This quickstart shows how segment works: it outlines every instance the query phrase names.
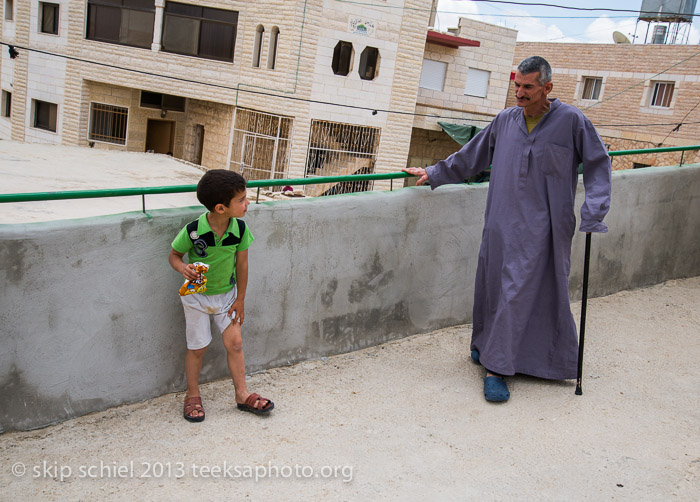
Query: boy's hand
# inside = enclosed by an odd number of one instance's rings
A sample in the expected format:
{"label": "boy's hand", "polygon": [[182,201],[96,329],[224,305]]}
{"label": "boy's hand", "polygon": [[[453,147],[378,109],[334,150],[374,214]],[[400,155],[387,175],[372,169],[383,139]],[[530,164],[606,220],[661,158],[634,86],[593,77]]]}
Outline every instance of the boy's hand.
{"label": "boy's hand", "polygon": [[188,280],[199,280],[201,275],[201,274],[197,272],[194,264],[183,264],[184,266],[181,271],[182,275]]}
{"label": "boy's hand", "polygon": [[238,322],[241,326],[244,321],[244,302],[242,298],[237,298],[232,305],[228,312],[229,318],[231,316],[232,322]]}

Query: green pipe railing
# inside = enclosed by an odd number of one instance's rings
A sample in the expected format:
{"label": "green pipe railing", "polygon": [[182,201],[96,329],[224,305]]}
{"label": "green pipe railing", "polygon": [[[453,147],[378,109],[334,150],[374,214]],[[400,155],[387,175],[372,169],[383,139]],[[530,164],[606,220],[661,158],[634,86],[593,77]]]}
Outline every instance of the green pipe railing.
{"label": "green pipe railing", "polygon": [[[23,202],[75,199],[131,196],[142,196],[142,210],[145,212],[145,195],[196,192],[196,184],[155,187],[127,188],[52,192],[0,194],[0,203]],[[391,180],[390,189],[393,190],[393,180],[405,178],[413,176],[403,172],[390,173],[318,177],[312,178],[251,180],[246,184],[250,188],[258,188],[258,196],[261,187],[303,185],[346,182]],[[666,147],[647,149],[613,151],[608,153],[611,157],[618,156],[681,151],[700,150],[700,144],[690,146]],[[683,156],[680,163],[680,166],[683,162]]]}

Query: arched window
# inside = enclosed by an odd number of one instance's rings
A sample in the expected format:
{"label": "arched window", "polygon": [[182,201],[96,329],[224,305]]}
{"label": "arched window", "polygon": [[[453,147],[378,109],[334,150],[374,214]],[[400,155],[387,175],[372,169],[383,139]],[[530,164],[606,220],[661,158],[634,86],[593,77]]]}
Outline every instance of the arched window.
{"label": "arched window", "polygon": [[265,31],[263,25],[258,25],[256,29],[256,33],[254,46],[253,57],[253,67],[258,68],[260,67],[262,51],[264,40],[264,33]]}
{"label": "arched window", "polygon": [[280,29],[276,26],[274,26],[271,31],[269,48],[267,64],[267,69],[275,69],[278,48]]}

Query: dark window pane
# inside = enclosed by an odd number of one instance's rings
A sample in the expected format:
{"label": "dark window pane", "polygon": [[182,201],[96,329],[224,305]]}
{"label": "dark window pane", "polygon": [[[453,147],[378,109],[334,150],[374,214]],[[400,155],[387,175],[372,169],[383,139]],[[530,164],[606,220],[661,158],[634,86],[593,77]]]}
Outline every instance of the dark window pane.
{"label": "dark window pane", "polygon": [[177,14],[189,17],[196,18],[202,18],[202,7],[191,5],[172,2],[166,2],[165,12],[168,13]]}
{"label": "dark window pane", "polygon": [[[141,10],[147,10],[155,12],[155,4],[154,0],[123,0],[123,6],[127,8],[131,8]],[[101,0],[99,1],[105,1]]]}
{"label": "dark window pane", "polygon": [[163,43],[163,50],[167,51],[196,56],[197,54],[197,44],[199,33],[199,21],[196,20],[166,15],[164,24]]}
{"label": "dark window pane", "polygon": [[186,99],[183,97],[164,94],[162,96],[162,108],[168,110],[184,112],[185,108],[185,103]]}
{"label": "dark window pane", "polygon": [[87,38],[97,40],[115,42],[119,42],[119,34],[121,15],[121,9],[110,7],[91,5],[88,11],[88,31]]}
{"label": "dark window pane", "polygon": [[199,55],[203,57],[233,61],[233,46],[235,35],[235,28],[231,25],[201,21],[200,48]]}
{"label": "dark window pane", "polygon": [[352,54],[352,45],[350,42],[340,41],[335,47],[332,62],[332,67],[334,74],[339,75],[347,76],[350,70],[350,65]]}
{"label": "dark window pane", "polygon": [[140,104],[143,107],[157,108],[161,108],[162,104],[162,94],[158,93],[145,91],[141,91],[141,95]]}
{"label": "dark window pane", "polygon": [[37,100],[35,103],[35,108],[34,127],[56,132],[56,124],[57,106],[58,105]]}
{"label": "dark window pane", "polygon": [[122,0],[89,0],[88,3],[92,5],[111,5],[121,7],[122,3]]}
{"label": "dark window pane", "polygon": [[122,12],[120,35],[120,42],[129,45],[146,48],[150,48],[153,40],[153,34],[155,13],[131,10],[124,9]]}
{"label": "dark window pane", "polygon": [[51,34],[58,34],[58,23],[59,7],[57,4],[49,3],[44,3],[40,3],[42,20],[41,25],[41,32]]}
{"label": "dark window pane", "polygon": [[210,8],[203,8],[202,17],[206,19],[220,21],[232,24],[237,24],[238,15],[238,11],[232,11],[220,9]]}

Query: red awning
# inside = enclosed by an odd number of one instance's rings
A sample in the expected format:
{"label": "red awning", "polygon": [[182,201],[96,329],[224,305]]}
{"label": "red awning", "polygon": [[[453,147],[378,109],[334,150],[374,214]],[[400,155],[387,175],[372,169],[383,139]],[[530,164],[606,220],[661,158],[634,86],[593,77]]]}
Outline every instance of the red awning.
{"label": "red awning", "polygon": [[452,35],[431,30],[428,30],[427,35],[427,42],[449,47],[454,48],[465,46],[479,47],[481,42]]}

